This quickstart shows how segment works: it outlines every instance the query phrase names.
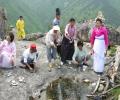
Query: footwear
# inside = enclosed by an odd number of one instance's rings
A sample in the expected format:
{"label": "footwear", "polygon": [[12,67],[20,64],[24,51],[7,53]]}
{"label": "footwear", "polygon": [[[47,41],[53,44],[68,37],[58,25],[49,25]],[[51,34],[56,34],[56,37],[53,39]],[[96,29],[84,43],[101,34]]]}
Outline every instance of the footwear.
{"label": "footwear", "polygon": [[71,65],[73,63],[70,61],[68,61],[68,64]]}
{"label": "footwear", "polygon": [[80,66],[80,71],[83,72],[83,68],[81,67]]}
{"label": "footwear", "polygon": [[69,63],[65,61],[66,62],[62,62],[62,60],[60,64],[62,66],[63,65],[67,65]]}
{"label": "footwear", "polygon": [[83,64],[80,64],[79,66],[80,68],[81,73],[83,70]]}
{"label": "footwear", "polygon": [[56,59],[55,62],[54,62],[56,67],[60,66],[60,60],[58,59]]}
{"label": "footwear", "polygon": [[63,63],[62,61],[60,64],[61,66],[65,64]]}
{"label": "footwear", "polygon": [[103,74],[103,72],[98,72],[94,71],[97,75],[98,76],[102,76]]}
{"label": "footwear", "polygon": [[57,67],[60,65],[58,63],[54,63],[54,66]]}
{"label": "footwear", "polygon": [[49,68],[52,68],[53,66],[53,64],[51,63],[49,63]]}
{"label": "footwear", "polygon": [[47,70],[50,72],[53,70],[50,68]]}
{"label": "footwear", "polygon": [[35,72],[33,68],[29,68],[30,73],[34,73]]}
{"label": "footwear", "polygon": [[83,65],[83,71],[86,71],[87,67],[88,66]]}
{"label": "footwear", "polygon": [[48,71],[51,72],[53,66],[52,63],[49,63],[49,67]]}
{"label": "footwear", "polygon": [[62,68],[60,67],[62,66],[58,66],[58,69]]}

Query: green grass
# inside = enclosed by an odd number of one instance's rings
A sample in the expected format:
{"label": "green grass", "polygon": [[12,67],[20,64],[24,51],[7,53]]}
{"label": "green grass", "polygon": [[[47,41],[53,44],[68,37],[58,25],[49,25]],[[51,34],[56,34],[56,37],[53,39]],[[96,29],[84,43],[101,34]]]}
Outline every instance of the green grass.
{"label": "green grass", "polygon": [[114,98],[114,100],[118,100],[118,96],[120,95],[120,86],[119,88],[112,90],[111,93]]}
{"label": "green grass", "polygon": [[112,56],[115,56],[116,52],[116,46],[111,46],[109,50],[110,54],[108,55]]}

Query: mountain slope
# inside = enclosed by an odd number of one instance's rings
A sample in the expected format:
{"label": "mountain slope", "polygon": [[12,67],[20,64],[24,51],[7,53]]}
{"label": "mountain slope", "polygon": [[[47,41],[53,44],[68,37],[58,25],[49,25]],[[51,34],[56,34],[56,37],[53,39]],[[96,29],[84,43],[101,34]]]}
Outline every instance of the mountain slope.
{"label": "mountain slope", "polygon": [[43,0],[0,0],[0,6],[5,7],[7,11],[8,18],[9,24],[15,25],[17,19],[20,15],[24,16],[24,17],[26,24],[26,29],[27,33],[32,32],[36,32],[41,31],[39,32],[44,32],[48,31],[50,25],[54,17],[55,13],[55,8],[59,7],[60,8],[62,13],[62,16],[61,23],[63,27],[71,17],[77,18],[75,19],[78,21],[82,21],[80,20],[91,18],[95,18],[98,11],[101,10],[105,16],[107,24],[108,23],[116,26],[119,25],[120,25],[120,4],[120,0],[44,0],[44,3]]}

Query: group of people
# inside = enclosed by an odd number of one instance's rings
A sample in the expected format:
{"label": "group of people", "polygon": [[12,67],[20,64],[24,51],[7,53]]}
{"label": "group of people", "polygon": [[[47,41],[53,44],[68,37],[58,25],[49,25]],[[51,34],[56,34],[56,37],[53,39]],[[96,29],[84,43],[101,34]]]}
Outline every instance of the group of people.
{"label": "group of people", "polygon": [[[7,34],[4,40],[2,42],[1,40],[0,47],[0,68],[9,69],[14,68],[16,65],[16,45],[14,41],[14,34],[11,32],[7,33]],[[22,56],[21,61],[22,67],[20,64],[20,67],[29,69],[32,73],[34,70],[34,68],[36,64],[38,56],[37,49],[35,44],[31,44],[29,48],[28,48],[24,51]]]}
{"label": "group of people", "polygon": [[88,60],[91,58],[93,58],[93,68],[96,74],[101,74],[104,72],[105,54],[108,47],[108,34],[107,30],[102,21],[102,19],[98,18],[94,21],[96,21],[96,24],[92,29],[90,37],[91,48],[91,52],[88,52],[84,44],[81,40],[77,41],[76,38],[77,35],[76,30],[76,22],[74,18],[71,18],[65,28],[64,34],[61,35],[60,30],[60,15],[56,15],[56,17],[53,21],[53,26],[51,30],[46,34],[46,38],[45,40],[46,42],[47,56],[49,64],[49,71],[51,71],[51,69],[55,64],[56,66],[56,62],[57,56],[56,58],[57,52],[60,58],[61,62],[60,66],[61,65],[68,64],[74,63],[72,64],[77,64],[82,70],[84,64],[85,65],[89,66]]}
{"label": "group of people", "polygon": [[[64,65],[66,64],[70,64],[72,63],[78,65],[82,70],[84,64],[85,65],[89,65],[87,61],[91,58],[93,57],[93,67],[94,71],[98,74],[102,74],[104,72],[105,54],[106,51],[108,46],[108,34],[107,30],[102,21],[102,19],[98,18],[96,20],[96,24],[92,29],[90,38],[91,48],[91,52],[88,52],[85,47],[83,42],[81,40],[77,41],[76,38],[77,34],[76,29],[76,22],[74,18],[71,18],[65,28],[64,34],[61,34],[60,29],[60,14],[58,13],[53,21],[52,25],[52,29],[48,32],[46,34],[45,39],[46,47],[47,57],[49,64],[48,63],[49,68],[49,72],[55,66],[59,66],[56,62],[57,62],[57,53],[61,61],[60,66]],[[14,40],[14,34],[11,32],[9,32],[6,37],[0,44],[0,67],[5,68],[12,68],[14,65],[15,67],[16,51],[16,46]],[[35,44],[31,44],[29,48],[24,51],[21,59],[21,63],[22,65],[20,67],[29,69],[30,71],[34,71],[36,64],[36,63],[38,59],[38,55],[37,48]],[[18,21],[17,20],[16,27],[18,32],[17,34],[18,36],[18,40],[24,39],[25,37],[24,25],[24,21],[22,16],[21,15]]]}

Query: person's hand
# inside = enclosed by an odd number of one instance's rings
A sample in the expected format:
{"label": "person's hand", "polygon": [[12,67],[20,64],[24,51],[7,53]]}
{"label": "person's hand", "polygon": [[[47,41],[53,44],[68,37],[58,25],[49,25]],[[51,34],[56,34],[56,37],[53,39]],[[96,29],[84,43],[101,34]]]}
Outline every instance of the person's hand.
{"label": "person's hand", "polygon": [[105,51],[109,50],[108,49],[108,47],[106,45]]}
{"label": "person's hand", "polygon": [[107,50],[106,49],[104,53],[106,57],[107,54]]}
{"label": "person's hand", "polygon": [[56,44],[55,46],[54,44],[54,48],[57,48]]}
{"label": "person's hand", "polygon": [[34,60],[33,65],[36,65],[36,61],[35,62]]}
{"label": "person's hand", "polygon": [[65,33],[65,36],[69,36],[69,34],[67,33]]}
{"label": "person's hand", "polygon": [[76,61],[72,61],[73,64],[78,64],[78,62]]}
{"label": "person's hand", "polygon": [[11,58],[10,62],[12,66],[14,66],[14,62]]}
{"label": "person's hand", "polygon": [[94,54],[94,50],[92,49],[91,48],[91,53],[89,54],[93,55]]}
{"label": "person's hand", "polygon": [[33,71],[33,68],[29,67],[29,70],[32,71]]}
{"label": "person's hand", "polygon": [[52,47],[56,48],[56,45],[55,44],[51,44],[51,48]]}
{"label": "person's hand", "polygon": [[85,63],[86,65],[87,59],[86,61],[86,56],[85,59],[84,58],[83,63]]}
{"label": "person's hand", "polygon": [[70,37],[68,33],[65,33],[65,37],[69,39],[70,41]]}
{"label": "person's hand", "polygon": [[92,55],[90,50],[88,54],[89,56]]}
{"label": "person's hand", "polygon": [[104,54],[107,55],[108,46],[107,48],[106,46]]}
{"label": "person's hand", "polygon": [[20,31],[20,28],[18,28],[18,31]]}
{"label": "person's hand", "polygon": [[73,40],[70,40],[70,43],[73,43]]}

